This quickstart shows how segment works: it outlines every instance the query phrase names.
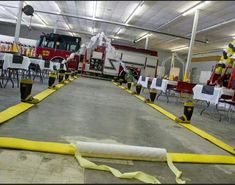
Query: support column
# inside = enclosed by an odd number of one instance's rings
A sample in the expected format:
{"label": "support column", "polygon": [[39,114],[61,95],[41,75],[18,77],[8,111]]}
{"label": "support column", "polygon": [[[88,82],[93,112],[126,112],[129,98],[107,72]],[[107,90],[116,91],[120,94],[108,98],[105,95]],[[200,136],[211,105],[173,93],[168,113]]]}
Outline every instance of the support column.
{"label": "support column", "polygon": [[19,42],[20,28],[21,24],[22,14],[23,5],[24,1],[19,1],[19,5],[17,17],[17,21],[16,25],[15,34],[14,42],[17,43]]}
{"label": "support column", "polygon": [[149,37],[149,36],[146,37],[145,48],[146,50],[148,47]]}
{"label": "support column", "polygon": [[190,43],[188,54],[187,61],[185,69],[184,77],[183,81],[187,82],[188,80],[189,82],[189,67],[191,63],[192,57],[192,51],[195,39],[197,26],[198,22],[199,12],[198,8],[195,12],[193,25],[192,30],[191,38]]}

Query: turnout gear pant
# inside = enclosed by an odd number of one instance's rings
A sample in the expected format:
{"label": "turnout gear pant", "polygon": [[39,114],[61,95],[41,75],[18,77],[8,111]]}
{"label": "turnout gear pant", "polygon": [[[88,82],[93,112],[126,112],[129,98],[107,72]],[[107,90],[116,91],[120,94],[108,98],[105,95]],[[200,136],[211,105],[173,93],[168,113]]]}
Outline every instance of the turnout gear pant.
{"label": "turnout gear pant", "polygon": [[131,82],[128,82],[127,85],[127,87],[130,91],[131,87]]}
{"label": "turnout gear pant", "polygon": [[150,98],[151,102],[155,102],[154,101],[156,97],[156,93],[157,94],[156,90],[150,90]]}
{"label": "turnout gear pant", "polygon": [[175,119],[176,122],[186,123],[190,123],[191,118],[193,113],[194,105],[195,104],[191,101],[187,101],[189,102],[185,102],[184,105],[184,114],[180,117]]}
{"label": "turnout gear pant", "polygon": [[20,82],[20,87],[21,101],[23,102],[32,103],[30,104],[35,104],[39,103],[39,100],[33,97],[32,97],[31,93],[33,82],[33,80],[29,79],[22,79]]}
{"label": "turnout gear pant", "polygon": [[65,74],[65,71],[64,70],[60,70],[59,73],[59,78],[58,79],[59,83],[63,83],[64,78]]}
{"label": "turnout gear pant", "polygon": [[49,75],[48,84],[48,88],[53,89],[57,90],[55,89],[57,89],[54,84],[56,79],[57,75],[55,72],[51,72]]}

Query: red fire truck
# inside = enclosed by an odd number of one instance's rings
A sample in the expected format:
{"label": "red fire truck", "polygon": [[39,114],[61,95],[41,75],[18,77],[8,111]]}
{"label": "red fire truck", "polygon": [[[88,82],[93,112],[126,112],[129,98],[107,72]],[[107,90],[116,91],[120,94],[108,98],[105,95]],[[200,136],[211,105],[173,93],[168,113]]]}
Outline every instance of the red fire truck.
{"label": "red fire truck", "polygon": [[[67,58],[68,58],[71,53],[76,53],[80,48],[81,43],[81,39],[80,37],[76,37],[65,35],[63,35],[52,33],[48,34],[45,34],[41,35],[36,47],[36,56],[42,56],[42,57],[46,62],[47,63],[51,61],[52,62],[60,62],[60,63]],[[69,61],[67,64],[67,68],[76,70],[78,69],[79,59],[79,55],[75,55],[74,59]]]}

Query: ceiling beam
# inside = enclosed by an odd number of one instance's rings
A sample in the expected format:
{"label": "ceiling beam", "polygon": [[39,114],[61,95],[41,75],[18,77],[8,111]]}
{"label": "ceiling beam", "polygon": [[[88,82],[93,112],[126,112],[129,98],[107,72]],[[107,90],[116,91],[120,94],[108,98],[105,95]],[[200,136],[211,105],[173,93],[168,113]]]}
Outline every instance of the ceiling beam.
{"label": "ceiling beam", "polygon": [[[50,12],[38,10],[33,10],[38,13],[39,13],[55,15],[60,16],[64,16],[74,18],[87,20],[91,21],[95,21],[104,23],[111,24],[124,27],[136,29],[150,32],[158,34],[166,35],[169,36],[183,39],[190,40],[190,38],[188,37],[183,36],[179,35],[172,34],[170,33],[166,33],[154,30],[155,29],[146,28],[133,25],[123,23],[112,21],[96,18],[93,19],[92,17],[80,16],[76,16],[78,15],[64,13]],[[16,8],[18,7],[6,5],[2,5],[0,4],[2,6],[10,7],[12,8]],[[205,41],[199,40],[195,40],[196,42],[205,43],[207,42]]]}

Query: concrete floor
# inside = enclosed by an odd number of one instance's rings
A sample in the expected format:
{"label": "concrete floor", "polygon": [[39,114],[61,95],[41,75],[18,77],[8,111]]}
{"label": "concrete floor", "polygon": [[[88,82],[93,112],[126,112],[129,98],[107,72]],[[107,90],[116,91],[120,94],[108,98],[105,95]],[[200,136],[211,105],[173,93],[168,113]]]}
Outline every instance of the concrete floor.
{"label": "concrete floor", "polygon": [[[0,126],[0,136],[16,137],[27,139],[47,141],[72,142],[76,140],[115,143],[166,148],[168,152],[178,152],[210,154],[221,154],[228,155],[226,152],[205,140],[185,129],[179,126],[172,121],[126,92],[107,81],[85,78],[80,78],[56,92],[38,105],[26,112]],[[92,170],[82,169],[77,165],[76,161],[72,156],[49,154],[25,151],[0,149],[0,170],[0,179],[0,183],[15,182],[33,183],[38,181],[48,183],[52,182],[81,183],[139,183],[139,181],[118,179],[109,174],[111,173]],[[235,183],[235,166],[229,165],[183,164],[175,164],[183,173],[183,177],[190,183]],[[99,159],[91,159],[99,164],[107,164],[124,172],[141,170],[157,177],[163,183],[175,183],[174,176],[165,163],[132,161],[111,160]],[[202,123],[199,127],[205,130],[210,129],[209,133],[216,132],[224,140],[229,142],[234,146],[234,138],[231,133],[235,126],[231,123],[229,128],[220,132],[214,125],[220,125],[209,119],[205,121],[210,123],[204,128]],[[180,114],[182,107],[175,105],[174,110],[169,110]],[[31,170],[34,170],[33,176],[27,177]],[[162,100],[162,105],[169,106],[165,103]],[[69,170],[71,171],[70,175],[66,175]],[[12,155],[12,158],[7,158],[8,155]],[[23,173],[18,173],[21,168]],[[198,121],[193,119],[193,123]],[[169,105],[173,106],[174,102]]]}
{"label": "concrete floor", "polygon": [[[209,133],[227,143],[235,148],[235,116],[234,111],[231,115],[231,120],[229,121],[227,116],[227,112],[223,111],[219,111],[222,116],[222,120],[220,122],[219,120],[218,111],[217,113],[214,105],[210,105],[208,109],[201,115],[200,114],[201,110],[206,107],[206,106],[205,102],[198,102],[195,106],[193,114],[191,121],[192,124],[201,129]],[[180,99],[177,103],[177,98],[173,96],[169,96],[169,103],[167,103],[167,99],[165,95],[163,95],[159,97],[159,100],[155,99],[155,103],[177,116],[181,116],[183,112],[183,103],[187,100],[185,99]],[[150,95],[145,91],[144,91],[140,94],[145,97],[147,97]]]}

